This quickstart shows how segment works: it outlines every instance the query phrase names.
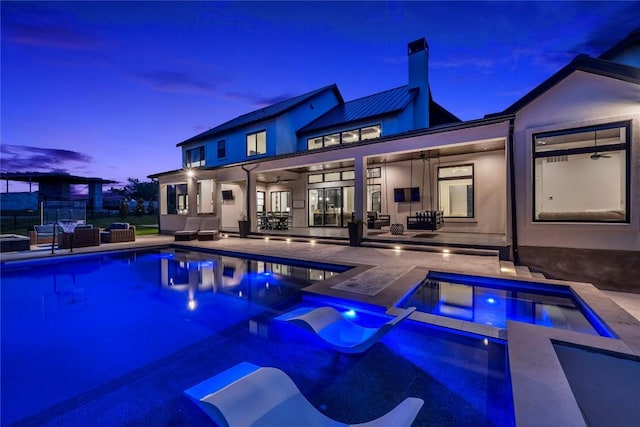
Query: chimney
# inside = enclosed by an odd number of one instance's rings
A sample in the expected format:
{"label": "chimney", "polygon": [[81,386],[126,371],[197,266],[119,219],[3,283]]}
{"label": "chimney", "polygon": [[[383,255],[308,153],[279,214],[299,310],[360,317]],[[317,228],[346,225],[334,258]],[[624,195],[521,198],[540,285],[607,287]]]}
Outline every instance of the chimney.
{"label": "chimney", "polygon": [[410,90],[417,90],[417,95],[414,101],[414,122],[413,120],[414,129],[429,128],[429,98],[430,100],[428,77],[428,45],[425,37],[408,44],[409,82],[408,86]]}

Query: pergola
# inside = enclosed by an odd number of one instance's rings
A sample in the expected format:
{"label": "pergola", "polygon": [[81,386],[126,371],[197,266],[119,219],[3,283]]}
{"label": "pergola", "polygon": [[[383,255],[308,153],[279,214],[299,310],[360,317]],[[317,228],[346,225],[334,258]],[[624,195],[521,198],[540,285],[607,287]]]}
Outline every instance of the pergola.
{"label": "pergola", "polygon": [[71,175],[67,173],[45,172],[0,172],[0,179],[7,181],[7,194],[8,192],[8,182],[11,181],[34,183],[38,183],[38,205],[43,201],[67,201],[71,200],[70,186],[75,184],[88,185],[89,189],[89,209],[99,210],[103,208],[103,203],[102,184],[113,184],[117,182],[94,177],[83,177]]}

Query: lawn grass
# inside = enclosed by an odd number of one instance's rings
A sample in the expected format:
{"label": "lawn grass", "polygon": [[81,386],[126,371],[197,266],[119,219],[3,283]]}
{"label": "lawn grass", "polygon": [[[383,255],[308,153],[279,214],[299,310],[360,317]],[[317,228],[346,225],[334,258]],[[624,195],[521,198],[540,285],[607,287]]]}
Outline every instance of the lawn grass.
{"label": "lawn grass", "polygon": [[[157,215],[147,215],[137,216],[131,215],[124,218],[118,216],[89,219],[87,219],[87,223],[93,225],[94,228],[107,228],[112,222],[127,222],[136,227],[136,236],[147,235],[153,235],[158,234],[158,219]],[[2,231],[1,229],[2,234],[9,234],[28,235],[27,231],[30,226],[39,224],[38,218],[36,216],[30,223],[21,223],[17,229],[8,224],[3,224]]]}

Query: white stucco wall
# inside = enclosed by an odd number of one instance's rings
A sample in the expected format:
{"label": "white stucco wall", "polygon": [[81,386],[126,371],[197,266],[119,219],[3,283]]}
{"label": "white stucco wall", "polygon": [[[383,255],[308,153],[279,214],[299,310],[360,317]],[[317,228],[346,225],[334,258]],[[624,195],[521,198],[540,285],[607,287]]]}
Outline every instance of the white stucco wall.
{"label": "white stucco wall", "polygon": [[[626,250],[640,250],[640,86],[630,83],[581,71],[577,71],[533,101],[516,114],[514,140],[519,246],[559,247]],[[629,224],[585,223],[534,223],[533,218],[533,180],[532,135],[536,133],[604,124],[631,119],[630,201],[631,220]]]}

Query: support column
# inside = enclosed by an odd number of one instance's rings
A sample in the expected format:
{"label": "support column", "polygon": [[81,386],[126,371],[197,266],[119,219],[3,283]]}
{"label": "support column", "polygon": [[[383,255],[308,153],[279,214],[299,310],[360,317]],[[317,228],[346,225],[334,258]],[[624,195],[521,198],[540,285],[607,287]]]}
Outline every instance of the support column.
{"label": "support column", "polygon": [[364,221],[366,218],[366,169],[365,159],[359,155],[354,158],[354,168],[355,176],[354,187],[355,185],[354,194],[354,200],[355,218]]}
{"label": "support column", "polygon": [[197,178],[195,174],[190,177],[188,173],[187,178],[187,185],[188,185],[187,189],[188,211],[187,216],[197,216]]}

